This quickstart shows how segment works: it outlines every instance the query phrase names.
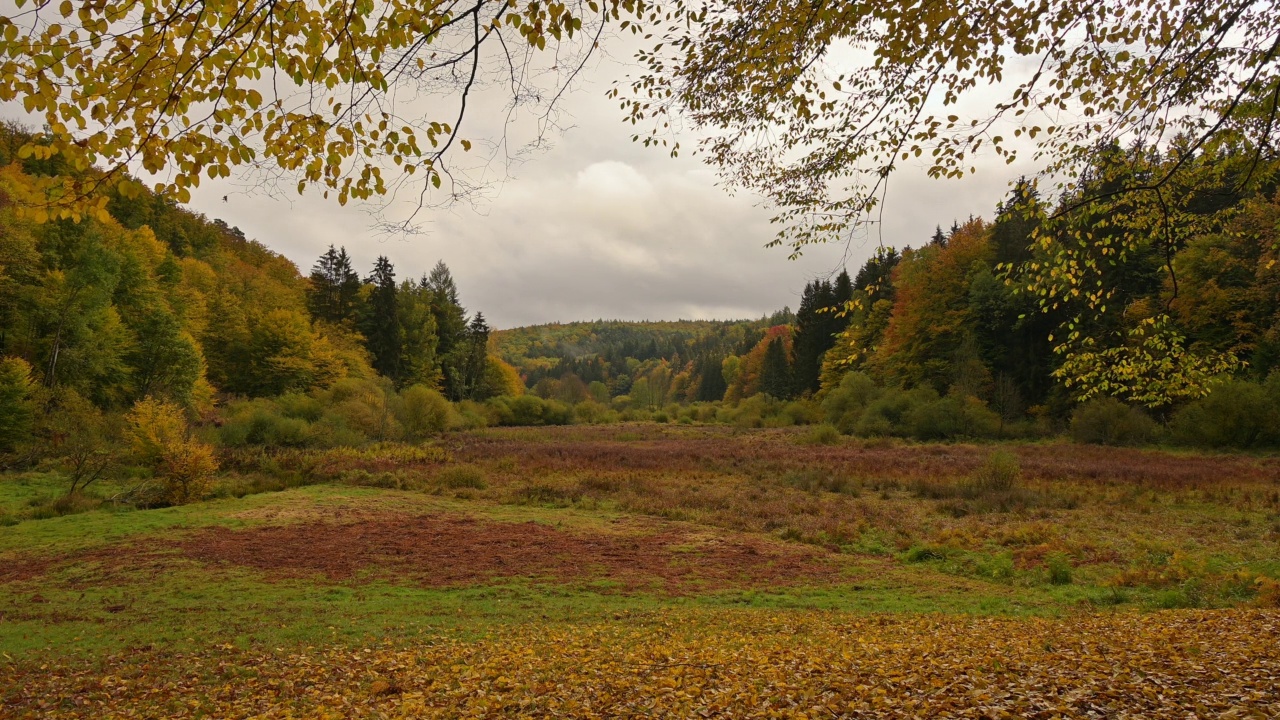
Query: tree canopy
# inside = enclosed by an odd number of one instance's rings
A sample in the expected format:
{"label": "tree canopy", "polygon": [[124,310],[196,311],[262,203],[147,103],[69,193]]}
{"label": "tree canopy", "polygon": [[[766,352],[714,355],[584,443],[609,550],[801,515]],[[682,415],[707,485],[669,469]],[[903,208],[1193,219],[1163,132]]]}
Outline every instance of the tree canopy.
{"label": "tree canopy", "polygon": [[[1270,1],[1149,0],[1086,3],[1075,0],[843,3],[784,0],[722,0],[700,3],[676,1],[678,21],[670,24],[661,44],[639,54],[646,70],[616,92],[634,122],[658,121],[641,139],[663,136],[670,116],[681,113],[706,134],[702,149],[728,180],[760,192],[777,205],[780,239],[796,247],[839,238],[859,224],[873,220],[892,172],[907,164],[922,165],[932,177],[960,177],[975,172],[974,156],[987,151],[1010,162],[1030,151],[1061,193],[1070,194],[1093,168],[1097,148],[1117,143],[1158,148],[1178,160],[1159,173],[1110,190],[1158,193],[1199,151],[1214,144],[1243,143],[1257,155],[1273,154],[1280,40],[1280,15]],[[1111,195],[1077,197],[1078,205]]]}
{"label": "tree canopy", "polygon": [[[602,0],[516,3],[505,0],[466,0],[462,2],[294,0],[106,0],[99,2],[15,0],[16,9],[0,17],[0,101],[15,101],[44,120],[48,132],[22,150],[23,157],[57,158],[75,172],[97,165],[103,174],[50,177],[20,201],[38,218],[106,217],[99,185],[118,185],[123,193],[136,194],[139,188],[125,173],[135,163],[154,176],[153,191],[184,202],[203,177],[228,177],[237,166],[262,172],[264,178],[296,182],[299,191],[316,184],[339,201],[388,194],[415,176],[437,189],[451,179],[449,152],[472,146],[461,130],[471,92],[485,85],[498,86],[507,96],[509,107],[540,106],[545,114],[593,49],[605,25],[656,17],[657,10],[639,0]],[[454,184],[449,193],[466,192],[465,185]],[[397,177],[383,176],[394,165]]]}

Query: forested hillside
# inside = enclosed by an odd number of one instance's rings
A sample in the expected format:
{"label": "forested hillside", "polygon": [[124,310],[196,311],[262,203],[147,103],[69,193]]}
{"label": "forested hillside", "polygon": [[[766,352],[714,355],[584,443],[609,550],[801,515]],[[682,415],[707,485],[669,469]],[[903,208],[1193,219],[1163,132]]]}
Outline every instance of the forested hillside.
{"label": "forested hillside", "polygon": [[[0,450],[20,465],[47,456],[83,455],[77,463],[106,466],[116,443],[166,430],[172,436],[158,444],[184,445],[188,421],[216,444],[349,444],[413,436],[443,428],[449,402],[521,393],[516,372],[488,352],[488,326],[480,312],[469,314],[443,261],[419,278],[398,280],[394,266],[384,256],[362,277],[343,250],[328,249],[306,277],[290,261],[221,221],[208,219],[149,193],[103,196],[93,217],[51,220],[20,215],[13,201],[39,191],[44,176],[68,171],[54,160],[18,156],[18,149],[32,137],[16,127],[0,127]],[[207,447],[193,439],[186,449]]]}
{"label": "forested hillside", "polygon": [[[1274,166],[1242,156],[1197,157],[1198,185],[1170,189],[1158,213],[1126,194],[1127,212],[1058,213],[1073,197],[1044,202],[1032,184],[1021,182],[987,220],[973,216],[912,246],[879,249],[860,269],[807,283],[797,310],[741,321],[583,322],[491,331],[481,312],[468,312],[446,264],[405,272],[383,256],[363,274],[342,248],[328,247],[306,274],[262,243],[146,192],[103,195],[93,216],[52,220],[19,214],[12,200],[39,192],[45,177],[68,170],[40,154],[16,156],[29,137],[11,126],[0,134],[0,451],[12,467],[51,462],[68,467],[73,489],[127,465],[184,481],[160,502],[196,496],[223,448],[334,447],[388,441],[416,441],[449,428],[652,420],[766,426],[827,423],[831,432],[924,439],[1033,438],[1070,432],[1079,441],[1123,444],[1154,442],[1245,448],[1280,446],[1280,268],[1277,264],[1280,212],[1273,181],[1254,194],[1235,190],[1240,173],[1273,178]],[[1136,165],[1155,175],[1167,161],[1148,152],[1112,150],[1115,162],[1099,161],[1099,189],[1141,180],[1127,175]]]}
{"label": "forested hillside", "polygon": [[[1102,149],[1096,175],[1077,195],[1044,202],[1033,184],[1021,180],[987,220],[974,216],[911,247],[879,249],[851,278],[846,272],[805,286],[799,311],[752,323],[584,323],[530,327],[499,334],[498,348],[539,396],[575,403],[589,398],[623,408],[681,413],[668,405],[723,400],[725,409],[684,415],[754,424],[788,424],[822,417],[846,433],[932,438],[1047,436],[1070,429],[1079,440],[1128,444],[1163,439],[1210,446],[1259,447],[1280,444],[1280,246],[1280,212],[1273,166],[1241,151],[1202,155],[1192,162],[1196,182],[1164,188],[1159,199],[1132,194],[1086,203],[1088,212],[1064,214],[1083,195],[1100,194],[1159,176],[1172,162],[1152,152]],[[1268,178],[1258,193],[1239,190],[1245,174]]]}

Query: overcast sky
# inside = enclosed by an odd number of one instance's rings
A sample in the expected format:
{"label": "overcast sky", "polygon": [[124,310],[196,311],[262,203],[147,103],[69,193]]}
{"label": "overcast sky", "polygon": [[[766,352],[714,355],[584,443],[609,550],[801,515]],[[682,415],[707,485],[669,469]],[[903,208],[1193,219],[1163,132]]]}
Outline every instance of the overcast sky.
{"label": "overcast sky", "polygon": [[390,238],[377,231],[370,216],[353,203],[343,207],[310,191],[304,196],[250,192],[234,179],[200,186],[190,205],[211,218],[220,218],[294,261],[304,273],[330,244],[347,247],[363,275],[379,255],[389,256],[400,278],[421,276],[441,259],[451,268],[466,308],[483,312],[493,326],[503,328],[557,321],[604,319],[752,319],[786,306],[795,308],[807,280],[834,275],[843,266],[853,274],[880,242],[898,247],[923,244],[936,228],[973,214],[989,217],[1017,169],[993,162],[965,180],[930,180],[917,168],[906,168],[893,176],[882,227],[853,242],[809,247],[801,260],[791,261],[786,248],[765,248],[774,233],[769,212],[749,193],[730,194],[698,158],[685,154],[676,159],[631,142],[632,126],[624,123],[617,102],[604,97],[613,79],[626,72],[619,61],[603,59],[588,68],[562,104],[564,132],[555,137],[553,147],[533,154],[477,204],[423,211],[425,234]]}

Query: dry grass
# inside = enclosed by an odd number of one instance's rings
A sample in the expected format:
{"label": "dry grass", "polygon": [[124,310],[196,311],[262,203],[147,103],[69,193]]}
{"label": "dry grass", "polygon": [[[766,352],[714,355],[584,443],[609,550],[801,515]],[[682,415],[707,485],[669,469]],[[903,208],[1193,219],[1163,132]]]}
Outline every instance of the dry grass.
{"label": "dry grass", "polygon": [[[1208,456],[1054,443],[1037,445],[922,445],[848,440],[835,446],[802,443],[801,431],[737,431],[720,427],[688,428],[637,425],[486,431],[449,437],[454,459],[481,470],[487,482],[483,490],[464,490],[461,497],[512,504],[568,506],[643,514],[747,532],[761,532],[852,552],[899,553],[918,546],[938,546],[952,552],[1009,553],[1018,569],[1046,568],[1053,557],[1089,570],[1084,576],[1098,583],[1175,552],[1195,558],[1210,576],[1231,566],[1271,567],[1280,533],[1280,459],[1243,456]],[[1009,476],[990,480],[993,452]],[[435,486],[436,493],[453,494],[448,488]]]}

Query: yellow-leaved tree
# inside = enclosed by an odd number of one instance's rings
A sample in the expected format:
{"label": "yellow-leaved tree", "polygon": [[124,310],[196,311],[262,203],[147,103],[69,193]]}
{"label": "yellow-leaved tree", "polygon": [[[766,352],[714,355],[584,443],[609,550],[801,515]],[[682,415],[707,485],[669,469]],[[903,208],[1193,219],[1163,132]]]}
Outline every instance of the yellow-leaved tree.
{"label": "yellow-leaved tree", "polygon": [[[1244,195],[1273,188],[1280,93],[1280,11],[1267,0],[1074,0],[839,3],[794,0],[672,0],[675,19],[639,57],[645,69],[614,89],[646,144],[668,136],[672,117],[680,116],[700,132],[702,152],[728,182],[762,193],[775,207],[779,243],[799,254],[807,243],[850,240],[880,221],[892,177],[903,167],[922,169],[934,179],[974,175],[982,155],[1008,162],[1031,155],[1043,203],[1031,241],[1036,257],[1019,267],[1006,268],[1017,287],[1038,299],[1043,310],[1067,317],[1052,339],[1067,368],[1060,377],[1083,395],[1114,392],[1153,406],[1204,394],[1207,381],[1235,365],[1226,355],[1202,355],[1181,340],[1168,308],[1179,290],[1172,259],[1194,232],[1214,229],[1226,221],[1206,197]],[[1122,303],[1133,274],[1111,270],[1148,253],[1161,258],[1168,294],[1144,314]],[[1109,373],[1105,364],[1124,358],[1124,373]],[[1121,322],[1094,322],[1105,313],[1126,314]]]}
{"label": "yellow-leaved tree", "polygon": [[[14,0],[15,8],[0,16],[0,101],[13,101],[45,121],[46,135],[20,149],[22,158],[56,159],[75,172],[98,166],[105,172],[85,177],[52,176],[20,201],[37,220],[105,214],[106,195],[95,191],[106,183],[127,196],[140,188],[124,174],[131,166],[155,174],[154,190],[184,202],[203,177],[229,177],[236,167],[260,170],[264,178],[295,183],[299,191],[316,184],[340,202],[390,193],[414,176],[439,189],[450,178],[449,150],[472,148],[460,130],[472,92],[488,84],[503,89],[510,109],[535,107],[543,129],[551,122],[550,108],[593,50],[607,24],[657,18],[658,9],[640,0],[578,0],[519,3],[507,0],[468,0],[442,3],[417,0],[104,0],[92,2]],[[469,188],[456,183],[445,192],[462,194]]]}
{"label": "yellow-leaved tree", "polygon": [[126,416],[128,440],[134,459],[152,470],[160,485],[145,499],[162,504],[182,504],[198,500],[206,495],[212,487],[213,476],[218,467],[212,447],[192,437],[189,426],[181,408],[171,403],[149,397],[136,403]]}

